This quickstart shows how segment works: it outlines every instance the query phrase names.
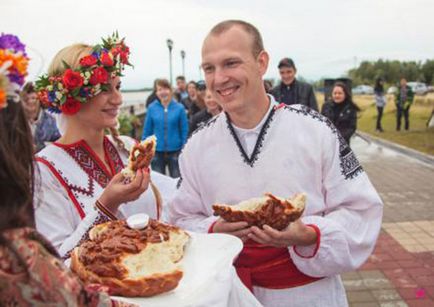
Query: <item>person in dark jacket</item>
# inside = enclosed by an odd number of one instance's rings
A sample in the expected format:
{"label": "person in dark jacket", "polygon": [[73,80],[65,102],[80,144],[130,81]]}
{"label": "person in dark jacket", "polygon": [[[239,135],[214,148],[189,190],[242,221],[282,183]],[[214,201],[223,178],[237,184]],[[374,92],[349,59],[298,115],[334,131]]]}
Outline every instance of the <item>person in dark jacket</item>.
{"label": "person in dark jacket", "polygon": [[208,120],[217,115],[221,112],[222,109],[215,99],[210,91],[211,90],[206,90],[204,101],[206,106],[206,108],[198,112],[191,118],[189,132],[190,130],[190,135],[198,128],[205,124]]}
{"label": "person in dark jacket", "polygon": [[302,81],[296,80],[295,76],[297,71],[294,63],[292,59],[288,58],[283,58],[279,63],[278,67],[281,78],[281,82],[271,90],[271,94],[273,95],[277,102],[284,103],[288,105],[295,104],[302,104],[307,106],[314,110],[318,111],[317,103],[313,89],[311,85]]}
{"label": "person in dark jacket", "polygon": [[167,166],[169,169],[170,176],[174,178],[179,176],[178,156],[188,137],[188,122],[185,108],[181,103],[177,102],[173,99],[173,94],[172,89],[169,83],[166,79],[161,79],[156,81],[156,93],[159,99],[151,103],[147,111],[142,138],[143,140],[152,135],[155,135],[157,139],[156,152],[151,164],[153,170],[164,174]]}
{"label": "person in dark jacket", "polygon": [[401,78],[399,87],[396,93],[395,98],[395,102],[397,110],[397,119],[396,130],[400,132],[401,126],[401,119],[404,115],[405,126],[405,130],[409,130],[409,111],[410,107],[413,102],[414,94],[410,86],[407,85],[407,81],[405,78]]}
{"label": "person in dark jacket", "polygon": [[265,90],[267,94],[271,94],[272,88],[273,90],[273,86],[272,81],[268,80],[263,79],[265,80],[263,80]]}
{"label": "person in dark jacket", "polygon": [[385,97],[383,81],[381,78],[377,78],[374,90],[374,95],[377,109],[377,113],[376,130],[378,132],[384,132],[384,131],[381,124],[382,117],[385,105],[386,105],[386,97]]}
{"label": "person in dark jacket", "polygon": [[200,80],[196,83],[197,87],[197,98],[195,102],[190,111],[190,115],[192,116],[201,111],[202,110],[206,109],[205,100],[206,84],[204,80]]}
{"label": "person in dark jacket", "polygon": [[194,113],[194,108],[197,102],[197,85],[195,81],[190,81],[187,85],[187,91],[188,95],[186,98],[182,99],[181,103],[183,104],[187,111],[189,119],[193,115],[190,113]]}
{"label": "person in dark jacket", "polygon": [[158,98],[156,94],[156,82],[159,80],[157,79],[155,80],[154,81],[153,90],[149,95],[146,100],[146,107],[149,107],[150,104],[156,100],[158,100]]}
{"label": "person in dark jacket", "polygon": [[357,125],[357,112],[360,111],[359,107],[353,102],[351,94],[345,84],[341,82],[336,82],[333,87],[332,94],[332,101],[327,102],[323,105],[321,113],[325,116],[331,120],[348,144],[350,144],[350,140],[351,136],[355,133]]}
{"label": "person in dark jacket", "polygon": [[177,87],[174,93],[174,97],[177,102],[182,102],[182,100],[188,97],[187,86],[186,80],[184,76],[178,76],[176,79],[176,83]]}

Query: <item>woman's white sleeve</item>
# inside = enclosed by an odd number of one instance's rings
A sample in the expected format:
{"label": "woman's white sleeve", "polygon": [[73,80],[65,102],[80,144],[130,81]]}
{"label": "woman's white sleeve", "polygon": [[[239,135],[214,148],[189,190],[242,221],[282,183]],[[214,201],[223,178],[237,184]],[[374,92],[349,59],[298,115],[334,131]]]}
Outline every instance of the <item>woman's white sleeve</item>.
{"label": "woman's white sleeve", "polygon": [[[79,214],[68,194],[66,190],[60,183],[46,166],[38,162],[39,172],[36,176],[35,195],[34,204],[35,202],[35,217],[37,230],[43,234],[53,245],[58,251],[61,257],[67,258],[74,247],[78,245],[80,241],[86,238],[91,227],[109,219],[105,215],[96,209],[90,210],[82,220]],[[92,204],[89,208],[95,208]]]}

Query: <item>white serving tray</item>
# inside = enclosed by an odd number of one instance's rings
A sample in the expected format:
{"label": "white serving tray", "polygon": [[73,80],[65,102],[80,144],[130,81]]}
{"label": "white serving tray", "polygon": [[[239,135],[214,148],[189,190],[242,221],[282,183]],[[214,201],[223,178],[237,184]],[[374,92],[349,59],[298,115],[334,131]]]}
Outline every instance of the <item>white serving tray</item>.
{"label": "white serving tray", "polygon": [[[230,272],[232,262],[242,249],[243,245],[241,240],[234,236],[223,234],[208,234],[190,233],[191,239],[186,248],[184,256],[180,263],[184,272],[184,276],[175,290],[152,297],[147,298],[139,297],[132,298],[112,296],[113,299],[131,303],[141,306],[150,306],[154,307],[165,306],[194,306],[209,295],[209,291],[213,281],[220,272]],[[221,296],[226,296],[222,292]]]}

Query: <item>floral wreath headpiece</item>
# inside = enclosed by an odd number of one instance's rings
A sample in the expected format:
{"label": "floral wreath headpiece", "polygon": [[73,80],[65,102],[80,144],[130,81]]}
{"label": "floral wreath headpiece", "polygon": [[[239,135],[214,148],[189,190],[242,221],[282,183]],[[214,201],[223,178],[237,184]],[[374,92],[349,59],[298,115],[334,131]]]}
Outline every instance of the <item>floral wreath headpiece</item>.
{"label": "floral wreath headpiece", "polygon": [[117,76],[121,76],[125,65],[133,66],[129,62],[130,51],[124,42],[124,38],[120,39],[117,32],[105,39],[102,39],[102,43],[94,46],[90,55],[85,56],[80,59],[78,69],[72,69],[65,61],[63,63],[66,69],[62,76],[54,76],[42,75],[36,82],[36,89],[41,103],[54,113],[61,113],[69,115],[75,114],[81,109],[81,104],[86,102],[91,98],[97,95],[102,91],[108,90],[108,85],[110,78]]}
{"label": "floral wreath headpiece", "polygon": [[0,110],[7,107],[7,103],[8,99],[18,102],[19,100],[19,92],[21,87],[24,83],[24,79],[27,74],[27,70],[29,59],[25,51],[25,45],[21,42],[17,36],[10,34],[2,34],[0,36]]}

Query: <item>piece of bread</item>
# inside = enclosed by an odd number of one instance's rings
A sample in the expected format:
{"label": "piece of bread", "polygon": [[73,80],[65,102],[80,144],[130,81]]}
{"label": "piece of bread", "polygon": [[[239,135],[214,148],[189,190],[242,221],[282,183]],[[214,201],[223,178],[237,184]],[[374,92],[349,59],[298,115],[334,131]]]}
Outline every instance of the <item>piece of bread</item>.
{"label": "piece of bread", "polygon": [[184,274],[178,262],[182,259],[185,247],[189,239],[189,235],[184,231],[176,227],[161,223],[155,220],[151,220],[145,229],[132,229],[128,227],[125,221],[116,220],[95,226],[89,233],[90,239],[74,249],[71,255],[71,268],[85,284],[98,283],[109,287],[111,295],[131,297],[146,297],[155,295],[175,289]]}
{"label": "piece of bread", "polygon": [[305,206],[306,196],[304,193],[296,194],[293,198],[285,199],[275,196],[270,193],[265,193],[264,197],[254,198],[244,201],[243,201],[236,205],[217,204],[213,205],[214,215],[221,216],[225,221],[232,222],[246,221],[251,226],[255,225],[261,228],[264,224],[278,230],[281,230],[287,227],[289,223],[296,220],[301,217]]}
{"label": "piece of bread", "polygon": [[148,168],[154,156],[156,148],[156,137],[154,136],[150,136],[141,142],[135,145],[131,148],[128,162],[128,166],[121,171],[125,178],[134,179],[137,169],[144,169]]}

